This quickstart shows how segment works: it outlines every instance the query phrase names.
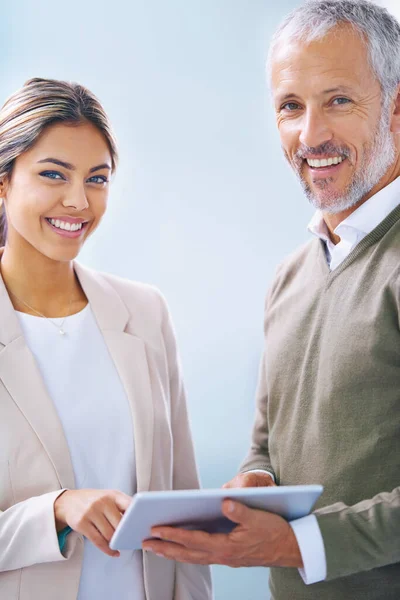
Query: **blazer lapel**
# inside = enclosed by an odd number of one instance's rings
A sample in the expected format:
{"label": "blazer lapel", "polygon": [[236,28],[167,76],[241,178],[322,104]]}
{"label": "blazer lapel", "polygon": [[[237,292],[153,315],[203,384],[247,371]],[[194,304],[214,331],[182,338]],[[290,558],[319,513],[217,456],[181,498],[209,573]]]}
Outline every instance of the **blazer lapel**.
{"label": "blazer lapel", "polygon": [[121,298],[105,277],[75,262],[75,272],[85,293],[89,300],[94,315],[99,326],[125,389],[131,408],[133,421],[137,480],[137,491],[147,491],[150,485],[153,445],[153,404],[150,377],[145,345],[141,338],[125,331],[129,320],[132,319],[133,329],[135,325],[135,315],[130,314]]}
{"label": "blazer lapel", "polygon": [[[75,263],[75,272],[88,298],[96,320],[101,330],[126,392],[131,408],[133,420],[138,491],[147,491],[150,485],[153,444],[153,405],[149,370],[144,342],[141,338],[125,331],[130,315],[122,300],[106,278]],[[3,281],[0,275],[0,377],[5,387],[35,432],[49,456],[57,475],[61,487],[75,488],[74,475],[69,450],[62,426],[54,405],[48,393],[33,356],[25,342],[21,328]]]}
{"label": "blazer lapel", "polygon": [[0,378],[8,392],[32,427],[46,451],[53,465],[61,487],[74,488],[74,475],[67,443],[57,412],[44,384],[41,374],[31,353],[24,340],[21,328],[3,281],[0,275]]}

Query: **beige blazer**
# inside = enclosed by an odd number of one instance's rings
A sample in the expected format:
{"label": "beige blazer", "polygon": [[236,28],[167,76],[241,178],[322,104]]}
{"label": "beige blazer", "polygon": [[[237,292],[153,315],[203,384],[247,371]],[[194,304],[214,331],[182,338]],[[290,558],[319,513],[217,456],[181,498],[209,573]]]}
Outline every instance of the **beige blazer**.
{"label": "beige blazer", "polygon": [[[0,599],[5,600],[73,600],[77,599],[83,552],[83,538],[74,532],[69,535],[64,555],[60,553],[54,522],[53,503],[63,488],[74,489],[74,475],[68,448],[62,427],[32,354],[26,344],[17,318],[3,282],[0,277]],[[199,486],[174,335],[165,301],[156,288],[92,271],[75,262],[75,271],[84,290],[118,371],[130,402],[134,427],[138,491],[195,488]],[[146,600],[207,600],[212,597],[210,575],[208,567],[179,564],[144,552],[143,562]]]}

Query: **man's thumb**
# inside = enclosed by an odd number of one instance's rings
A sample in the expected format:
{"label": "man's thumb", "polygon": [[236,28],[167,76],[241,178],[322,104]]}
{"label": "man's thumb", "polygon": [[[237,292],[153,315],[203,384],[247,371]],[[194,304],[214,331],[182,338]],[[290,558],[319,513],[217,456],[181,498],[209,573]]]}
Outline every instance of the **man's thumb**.
{"label": "man's thumb", "polygon": [[253,510],[242,504],[238,502],[228,499],[223,501],[222,508],[223,514],[230,520],[235,523],[240,524],[247,524],[253,517]]}

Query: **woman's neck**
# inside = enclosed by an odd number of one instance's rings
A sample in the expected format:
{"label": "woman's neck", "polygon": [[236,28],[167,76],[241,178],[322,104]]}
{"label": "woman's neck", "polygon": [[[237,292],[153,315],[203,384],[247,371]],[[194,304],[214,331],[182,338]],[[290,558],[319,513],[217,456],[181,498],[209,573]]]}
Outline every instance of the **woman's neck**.
{"label": "woman's neck", "polygon": [[6,244],[4,250],[0,256],[1,262],[1,274],[15,309],[19,311],[35,315],[39,313],[50,318],[55,318],[78,312],[88,303],[86,297],[75,274],[72,261],[64,262],[53,260],[34,250],[28,252],[15,249]]}

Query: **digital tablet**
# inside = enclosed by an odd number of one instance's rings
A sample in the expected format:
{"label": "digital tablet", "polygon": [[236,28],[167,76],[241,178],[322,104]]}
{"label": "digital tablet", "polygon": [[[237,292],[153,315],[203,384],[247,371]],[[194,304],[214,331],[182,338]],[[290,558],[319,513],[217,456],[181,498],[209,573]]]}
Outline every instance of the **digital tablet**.
{"label": "digital tablet", "polygon": [[229,532],[237,525],[222,515],[221,504],[224,499],[234,499],[250,507],[277,513],[289,521],[309,514],[315,502],[324,489],[321,485],[305,485],[303,486],[282,486],[247,488],[159,491],[137,493],[122,518],[110,542],[110,548],[116,550],[132,550],[141,549],[143,541],[151,538],[151,527],[158,525],[168,525],[211,532]]}

